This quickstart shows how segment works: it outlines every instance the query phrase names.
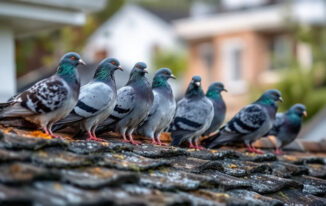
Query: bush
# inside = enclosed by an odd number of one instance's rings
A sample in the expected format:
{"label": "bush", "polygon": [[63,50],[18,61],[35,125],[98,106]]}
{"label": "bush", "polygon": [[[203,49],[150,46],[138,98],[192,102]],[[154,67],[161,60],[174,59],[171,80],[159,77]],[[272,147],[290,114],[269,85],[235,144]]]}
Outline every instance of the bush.
{"label": "bush", "polygon": [[180,76],[187,68],[187,61],[186,54],[182,53],[184,52],[170,51],[158,51],[154,53],[153,60],[153,64],[156,69],[158,69],[162,67],[166,67],[170,68],[173,74],[177,76]]}

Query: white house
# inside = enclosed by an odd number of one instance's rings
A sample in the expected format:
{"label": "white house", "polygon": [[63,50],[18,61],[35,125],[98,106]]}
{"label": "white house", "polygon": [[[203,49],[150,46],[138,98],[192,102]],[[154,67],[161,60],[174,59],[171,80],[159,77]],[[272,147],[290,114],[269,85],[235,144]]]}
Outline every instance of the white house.
{"label": "white house", "polygon": [[0,89],[0,102],[6,100],[16,92],[15,58],[15,46],[14,39],[17,37],[21,37],[34,34],[44,30],[59,28],[66,25],[84,25],[86,18],[86,13],[98,10],[104,7],[106,0],[68,0],[70,1],[62,0],[0,0],[0,51],[0,80],[1,84]]}
{"label": "white house", "polygon": [[115,57],[119,59],[123,67],[129,70],[137,61],[143,61],[147,63],[150,69],[151,58],[154,50],[157,48],[164,49],[179,49],[177,36],[172,25],[157,16],[149,11],[137,5],[131,4],[126,4],[111,18],[104,23],[89,39],[83,51],[83,56],[87,61],[94,62],[98,61],[104,57],[107,56]]}

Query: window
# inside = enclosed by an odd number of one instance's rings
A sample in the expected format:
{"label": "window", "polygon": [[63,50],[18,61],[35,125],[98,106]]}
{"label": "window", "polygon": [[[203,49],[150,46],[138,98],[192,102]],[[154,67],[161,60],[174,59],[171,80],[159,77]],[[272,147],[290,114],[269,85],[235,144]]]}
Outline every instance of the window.
{"label": "window", "polygon": [[242,41],[239,39],[229,39],[231,40],[227,40],[222,43],[222,67],[226,82],[228,90],[229,90],[233,93],[242,93],[246,91],[247,89],[247,85],[245,81],[243,73],[244,72],[243,61],[244,63],[243,54],[244,50]]}
{"label": "window", "polygon": [[232,80],[234,81],[238,81],[242,79],[242,50],[240,48],[236,48],[232,51],[231,56],[232,54],[232,63],[231,61],[232,66],[231,71],[232,69],[231,75],[232,73]]}
{"label": "window", "polygon": [[270,69],[272,70],[277,69],[281,69],[289,67],[291,60],[293,57],[293,44],[290,38],[291,37],[289,37],[285,35],[280,35],[282,36],[277,36],[272,39],[271,46],[271,60]]}
{"label": "window", "polygon": [[199,45],[199,49],[200,57],[204,63],[204,64],[207,69],[211,69],[213,68],[214,60],[214,52],[213,43],[206,42]]}

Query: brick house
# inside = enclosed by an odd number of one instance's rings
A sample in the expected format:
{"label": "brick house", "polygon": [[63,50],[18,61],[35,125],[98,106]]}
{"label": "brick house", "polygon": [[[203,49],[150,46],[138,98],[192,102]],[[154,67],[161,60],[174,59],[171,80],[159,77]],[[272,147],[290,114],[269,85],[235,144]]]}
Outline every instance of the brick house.
{"label": "brick house", "polygon": [[235,8],[223,8],[223,2],[219,5],[220,9],[216,12],[209,14],[175,21],[175,27],[180,37],[184,39],[188,46],[189,60],[189,65],[185,77],[186,81],[190,80],[191,76],[195,74],[201,75],[203,79],[203,85],[206,89],[210,83],[214,81],[222,81],[226,86],[230,93],[224,95],[228,105],[228,113],[229,117],[235,113],[248,102],[250,97],[249,92],[250,88],[262,86],[266,87],[270,84],[275,83],[280,77],[279,70],[285,68],[291,58],[297,58],[303,67],[309,68],[312,61],[312,53],[310,47],[306,44],[294,41],[293,35],[288,28],[289,21],[295,22],[309,26],[318,26],[325,25],[326,21],[326,5],[325,1],[317,0],[310,1],[300,0],[296,0],[285,3],[287,1],[259,1],[259,4],[253,5],[243,5],[243,0],[241,7]]}

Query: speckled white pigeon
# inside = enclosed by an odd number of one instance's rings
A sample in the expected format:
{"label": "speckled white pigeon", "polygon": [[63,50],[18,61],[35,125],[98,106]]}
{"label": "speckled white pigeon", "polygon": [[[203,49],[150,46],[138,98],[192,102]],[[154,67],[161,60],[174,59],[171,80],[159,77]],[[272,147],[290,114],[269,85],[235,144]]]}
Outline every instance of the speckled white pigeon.
{"label": "speckled white pigeon", "polygon": [[194,76],[187,89],[185,97],[178,102],[176,111],[175,116],[171,125],[170,130],[173,140],[171,144],[173,146],[179,146],[183,141],[187,139],[189,143],[189,148],[204,149],[198,143],[198,139],[209,127],[212,121],[214,113],[213,105],[209,99],[205,95],[202,89],[201,84],[201,77],[197,76]]}
{"label": "speckled white pigeon", "polygon": [[237,142],[244,142],[248,148],[249,152],[263,153],[262,151],[258,150],[252,146],[252,143],[264,135],[272,128],[277,110],[278,106],[276,102],[278,101],[282,101],[281,93],[277,90],[272,89],[265,92],[263,94],[258,100],[251,104],[245,107],[232,118],[225,126],[221,128],[217,134],[211,136],[207,139],[203,141],[204,145],[209,148],[216,148],[221,146],[225,144]]}
{"label": "speckled white pigeon", "polygon": [[117,95],[116,83],[115,82],[114,73],[117,69],[122,70],[119,61],[115,58],[106,58],[99,64],[95,73],[92,81],[85,85],[81,87],[80,92],[79,99],[77,104],[71,113],[65,118],[59,121],[55,126],[65,125],[78,122],[83,130],[87,131],[89,136],[87,140],[104,141],[104,140],[96,137],[95,131],[98,125],[102,122],[111,114],[116,103]]}
{"label": "speckled white pigeon", "polygon": [[41,126],[47,134],[54,138],[58,137],[53,134],[51,129],[53,124],[68,115],[75,106],[77,102],[80,88],[80,82],[78,72],[76,68],[79,64],[85,64],[77,53],[73,52],[66,53],[61,59],[56,74],[48,78],[38,82],[28,89],[17,95],[9,102],[0,104],[2,110],[0,113],[0,118],[11,117],[22,117],[29,121]]}
{"label": "speckled white pigeon", "polygon": [[172,120],[175,113],[176,106],[176,102],[171,87],[168,82],[168,79],[172,78],[175,79],[175,77],[172,73],[170,69],[166,68],[160,68],[156,73],[153,79],[152,85],[152,89],[154,96],[154,100],[153,105],[148,116],[135,132],[137,134],[142,135],[148,137],[152,139],[152,144],[166,145],[160,141],[160,135],[165,128],[168,127]]}
{"label": "speckled white pigeon", "polygon": [[[148,80],[145,75],[148,71],[146,69],[146,64],[142,62],[138,62],[134,67],[131,72],[129,80],[126,85],[118,90],[118,96],[117,103],[112,113],[99,127],[98,132],[111,131],[115,131],[119,132],[122,136],[124,142],[129,142],[133,144],[141,144],[134,140],[132,136],[133,132],[137,127],[148,115],[153,103],[153,94],[151,86]],[[128,136],[129,140],[125,137]]]}

